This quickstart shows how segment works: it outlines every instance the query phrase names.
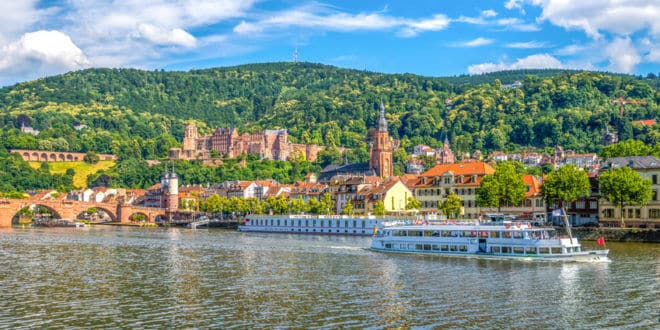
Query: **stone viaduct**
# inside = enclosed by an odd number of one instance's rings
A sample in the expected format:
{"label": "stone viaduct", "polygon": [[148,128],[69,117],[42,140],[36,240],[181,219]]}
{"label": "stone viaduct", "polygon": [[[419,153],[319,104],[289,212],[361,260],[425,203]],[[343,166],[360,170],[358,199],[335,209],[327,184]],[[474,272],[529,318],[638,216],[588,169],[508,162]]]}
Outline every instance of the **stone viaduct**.
{"label": "stone viaduct", "polygon": [[118,203],[80,202],[81,201],[53,199],[44,200],[36,198],[29,198],[27,199],[0,199],[0,227],[11,227],[13,218],[19,210],[27,206],[36,205],[45,207],[53,211],[59,218],[70,219],[74,219],[80,214],[86,211],[90,208],[95,208],[105,211],[111,218],[113,222],[129,223],[131,215],[140,214],[144,215],[147,222],[155,222],[156,218],[160,216],[163,220],[167,215],[167,210],[160,208],[137,207],[136,206]]}
{"label": "stone viaduct", "polygon": [[[11,152],[19,154],[26,161],[54,162],[77,161],[83,161],[86,154],[85,153],[67,152],[46,151],[34,150],[26,150],[12,149]],[[108,154],[98,154],[100,160],[116,160],[116,156]]]}

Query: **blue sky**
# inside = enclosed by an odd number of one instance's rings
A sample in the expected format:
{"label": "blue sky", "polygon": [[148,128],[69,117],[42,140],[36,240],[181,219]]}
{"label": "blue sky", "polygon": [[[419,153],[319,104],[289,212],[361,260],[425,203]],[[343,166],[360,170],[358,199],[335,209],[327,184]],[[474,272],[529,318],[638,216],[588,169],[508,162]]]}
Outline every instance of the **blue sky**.
{"label": "blue sky", "polygon": [[41,1],[37,0],[0,1],[0,50],[0,86],[88,67],[128,67],[146,69],[184,70],[258,62],[289,61],[297,48],[300,60],[387,73],[412,73],[430,76],[473,74],[509,69],[530,68],[562,68],[598,70],[645,75],[650,72],[660,73],[660,3],[656,0],[585,0],[421,1],[309,1],[125,0],[100,1],[80,0]]}

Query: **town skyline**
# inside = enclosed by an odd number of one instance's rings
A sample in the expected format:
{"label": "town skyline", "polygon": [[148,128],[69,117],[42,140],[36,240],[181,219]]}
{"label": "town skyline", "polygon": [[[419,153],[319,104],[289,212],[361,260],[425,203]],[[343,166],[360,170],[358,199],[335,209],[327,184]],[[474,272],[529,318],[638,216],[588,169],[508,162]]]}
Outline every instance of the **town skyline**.
{"label": "town skyline", "polygon": [[178,71],[252,63],[300,60],[356,69],[388,73],[412,73],[427,76],[445,76],[483,73],[502,70],[536,68],[580,69],[644,75],[658,72],[660,24],[655,18],[660,14],[660,7],[651,0],[625,4],[583,1],[578,4],[565,4],[554,0],[540,1],[511,0],[487,3],[476,1],[461,4],[425,1],[414,7],[402,2],[348,3],[333,1],[293,3],[284,1],[272,2],[242,1],[193,1],[179,2],[155,1],[144,3],[125,0],[112,2],[54,1],[29,1],[0,4],[0,17],[6,22],[0,30],[0,86],[91,67],[107,67],[174,70]]}

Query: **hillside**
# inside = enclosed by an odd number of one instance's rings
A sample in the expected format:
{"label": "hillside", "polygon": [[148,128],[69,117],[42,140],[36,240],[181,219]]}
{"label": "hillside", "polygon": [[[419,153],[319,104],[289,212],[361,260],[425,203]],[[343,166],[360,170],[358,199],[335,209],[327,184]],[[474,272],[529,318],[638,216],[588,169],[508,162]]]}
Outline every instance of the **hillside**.
{"label": "hillside", "polygon": [[[0,89],[0,124],[3,128],[1,143],[6,148],[46,149],[114,153],[126,158],[160,158],[181,139],[183,123],[194,120],[204,134],[216,126],[237,126],[242,131],[269,128],[287,128],[291,139],[298,142],[345,146],[362,152],[355,157],[363,157],[368,145],[364,137],[375,124],[378,104],[382,100],[387,108],[390,132],[409,152],[414,144],[424,143],[436,147],[447,135],[457,153],[502,149],[512,150],[529,147],[550,148],[558,144],[577,151],[600,151],[600,138],[606,126],[618,130],[622,140],[633,137],[654,145],[660,138],[658,126],[636,127],[630,124],[632,120],[652,118],[660,121],[660,93],[656,87],[658,80],[603,73],[549,70],[525,70],[486,74],[478,76],[434,78],[407,74],[383,74],[308,63],[266,63],[181,72],[147,71],[128,69],[91,69],[45,78]],[[623,121],[618,118],[618,108],[610,102],[619,96],[645,101],[646,105],[627,105]],[[36,137],[17,131],[23,123],[42,132]],[[521,80],[522,88],[500,88],[500,82],[505,84]],[[77,123],[86,125],[86,129],[72,129]]]}
{"label": "hillside", "polygon": [[[55,174],[64,174],[71,168],[75,173],[73,176],[73,186],[80,188],[87,188],[87,177],[101,170],[107,170],[115,165],[115,161],[100,161],[95,164],[90,164],[83,162],[55,162],[49,163],[50,173]],[[35,169],[39,169],[42,163],[38,162],[28,162],[31,167]]]}

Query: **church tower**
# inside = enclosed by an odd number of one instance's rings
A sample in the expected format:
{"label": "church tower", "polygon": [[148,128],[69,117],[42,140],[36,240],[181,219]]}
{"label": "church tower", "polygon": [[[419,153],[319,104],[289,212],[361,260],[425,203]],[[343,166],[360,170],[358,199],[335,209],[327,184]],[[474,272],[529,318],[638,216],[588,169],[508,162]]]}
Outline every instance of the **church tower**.
{"label": "church tower", "polygon": [[385,108],[381,100],[380,106],[380,110],[377,127],[377,130],[374,134],[374,140],[370,152],[370,161],[369,166],[374,169],[377,175],[381,177],[388,177],[392,176],[392,147],[387,127],[388,127],[385,117]]}

